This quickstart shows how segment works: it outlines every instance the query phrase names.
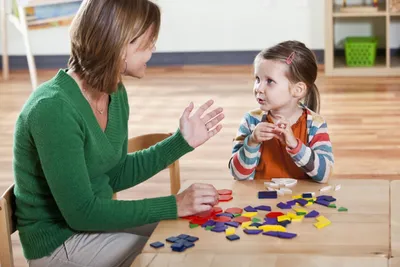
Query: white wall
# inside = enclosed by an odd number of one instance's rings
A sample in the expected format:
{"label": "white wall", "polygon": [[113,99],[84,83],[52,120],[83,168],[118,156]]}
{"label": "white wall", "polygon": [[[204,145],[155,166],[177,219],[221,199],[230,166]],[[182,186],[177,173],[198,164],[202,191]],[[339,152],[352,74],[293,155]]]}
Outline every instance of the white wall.
{"label": "white wall", "polygon": [[[297,39],[304,42],[312,49],[324,49],[324,29],[325,25],[324,14],[324,0],[250,0],[246,1],[240,0],[156,0],[162,9],[162,23],[160,37],[156,47],[158,52],[212,51],[259,50],[280,41],[290,39]],[[56,55],[69,54],[69,36],[67,27],[31,31],[30,37],[33,53],[37,55]],[[348,35],[354,34],[367,35],[373,33],[381,37],[385,33],[383,17],[381,23],[371,24],[367,22],[359,22],[347,19],[339,22],[335,27],[337,43]],[[9,24],[9,53],[13,55],[24,55],[24,45],[20,36],[13,26]],[[392,36],[390,44],[392,48],[400,46],[400,16],[391,27]]]}

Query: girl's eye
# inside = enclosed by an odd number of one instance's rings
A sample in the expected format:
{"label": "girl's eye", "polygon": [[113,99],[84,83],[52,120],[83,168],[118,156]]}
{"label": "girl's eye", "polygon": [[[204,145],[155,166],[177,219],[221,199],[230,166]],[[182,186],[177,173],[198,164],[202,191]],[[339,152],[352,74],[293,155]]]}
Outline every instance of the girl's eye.
{"label": "girl's eye", "polygon": [[267,83],[270,84],[272,84],[274,81],[271,79],[267,79]]}
{"label": "girl's eye", "polygon": [[260,78],[258,77],[255,78],[256,82],[256,83],[260,83]]}

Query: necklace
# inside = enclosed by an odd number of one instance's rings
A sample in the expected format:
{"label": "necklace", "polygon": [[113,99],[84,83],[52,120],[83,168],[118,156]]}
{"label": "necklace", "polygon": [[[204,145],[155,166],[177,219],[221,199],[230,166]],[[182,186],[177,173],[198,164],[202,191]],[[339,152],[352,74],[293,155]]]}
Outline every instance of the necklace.
{"label": "necklace", "polygon": [[[103,112],[104,114],[105,108],[101,109],[98,108],[98,102],[96,102],[96,106],[95,107],[98,113],[99,112],[102,116]],[[92,104],[92,102],[88,96],[86,92],[86,89],[83,89],[84,95],[87,100],[90,103],[88,104]],[[100,99],[105,95],[107,94],[103,94],[100,98]]]}

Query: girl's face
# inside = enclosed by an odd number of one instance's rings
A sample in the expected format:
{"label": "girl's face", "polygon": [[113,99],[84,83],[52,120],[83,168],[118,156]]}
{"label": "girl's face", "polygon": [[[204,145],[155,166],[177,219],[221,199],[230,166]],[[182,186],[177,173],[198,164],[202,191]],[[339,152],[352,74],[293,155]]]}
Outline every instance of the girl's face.
{"label": "girl's face", "polygon": [[133,42],[128,44],[126,49],[125,58],[122,62],[121,71],[124,75],[134,77],[139,79],[145,77],[145,71],[147,66],[146,64],[151,58],[152,54],[155,50],[155,45],[151,44],[150,46],[146,46],[151,33],[152,27],[150,27],[145,33]]}
{"label": "girl's face", "polygon": [[287,67],[285,63],[277,61],[264,59],[256,59],[255,66],[255,70],[254,75],[255,79],[254,86],[254,94],[257,101],[260,106],[260,109],[266,112],[271,111],[278,111],[293,106],[297,106],[298,99],[291,94],[291,82],[286,78]]}

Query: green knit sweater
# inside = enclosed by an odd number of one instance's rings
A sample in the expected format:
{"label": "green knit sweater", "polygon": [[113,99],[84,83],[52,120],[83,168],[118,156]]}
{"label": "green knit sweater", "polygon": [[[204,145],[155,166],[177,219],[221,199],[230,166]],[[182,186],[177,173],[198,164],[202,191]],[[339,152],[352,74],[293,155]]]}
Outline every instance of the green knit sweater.
{"label": "green knit sweater", "polygon": [[171,196],[133,201],[122,201],[112,200],[113,193],[132,187],[151,177],[185,154],[193,150],[184,139],[179,130],[171,137],[148,149],[131,154],[127,154],[129,106],[125,89],[122,85],[110,97],[108,124],[104,133],[100,127],[91,108],[75,82],[64,70],[60,70],[57,75],[34,91],[24,106],[16,124],[14,146],[14,165],[17,226],[25,257],[30,260],[50,255],[53,251],[72,235],[79,232],[95,232],[120,230],[168,219],[177,219],[176,198]]}

